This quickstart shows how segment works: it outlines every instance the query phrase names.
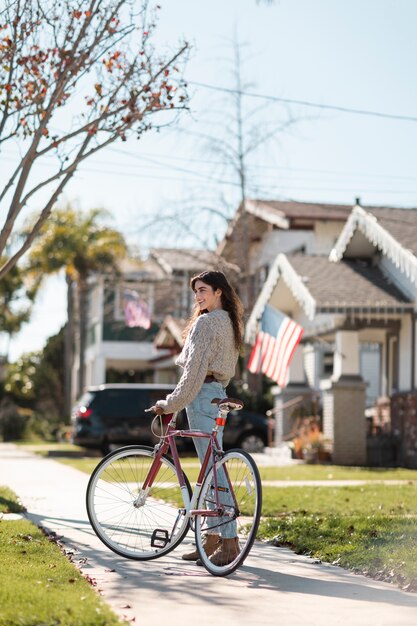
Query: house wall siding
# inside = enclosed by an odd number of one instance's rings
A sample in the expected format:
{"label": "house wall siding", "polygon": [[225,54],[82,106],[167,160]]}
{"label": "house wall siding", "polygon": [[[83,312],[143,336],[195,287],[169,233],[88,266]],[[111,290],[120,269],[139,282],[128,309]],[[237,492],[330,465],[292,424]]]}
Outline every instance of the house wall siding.
{"label": "house wall siding", "polygon": [[315,224],[315,235],[310,248],[305,251],[309,254],[329,254],[333,248],[344,226],[344,222],[324,221],[317,221]]}
{"label": "house wall siding", "polygon": [[265,266],[270,267],[279,253],[289,253],[305,246],[306,250],[313,245],[315,235],[313,231],[302,230],[290,231],[274,230],[264,234],[261,240],[254,249],[254,254],[251,261],[252,265],[252,271],[256,271]]}

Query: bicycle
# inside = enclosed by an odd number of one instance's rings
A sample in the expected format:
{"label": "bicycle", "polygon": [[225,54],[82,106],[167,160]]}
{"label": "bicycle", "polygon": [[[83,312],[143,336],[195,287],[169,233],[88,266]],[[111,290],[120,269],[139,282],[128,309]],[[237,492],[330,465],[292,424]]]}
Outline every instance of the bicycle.
{"label": "bicycle", "polygon": [[[231,398],[212,400],[219,408],[212,432],[208,433],[197,430],[176,430],[176,414],[165,415],[161,419],[160,441],[153,448],[139,445],[123,447],[108,454],[95,468],[88,483],[86,498],[88,516],[93,529],[102,542],[115,553],[127,558],[144,561],[161,557],[169,553],[181,543],[191,527],[195,534],[195,540],[201,563],[214,576],[228,576],[243,563],[253,545],[259,524],[262,504],[262,491],[259,471],[252,457],[243,450],[235,449],[224,452],[219,445],[217,435],[219,426],[224,426],[229,411],[243,408],[242,401]],[[176,436],[208,439],[207,451],[199,472],[194,491],[181,466],[176,441]],[[239,552],[232,562],[225,565],[214,565],[204,549],[207,534],[221,534],[226,524],[232,524],[226,531],[233,531],[238,538]]]}

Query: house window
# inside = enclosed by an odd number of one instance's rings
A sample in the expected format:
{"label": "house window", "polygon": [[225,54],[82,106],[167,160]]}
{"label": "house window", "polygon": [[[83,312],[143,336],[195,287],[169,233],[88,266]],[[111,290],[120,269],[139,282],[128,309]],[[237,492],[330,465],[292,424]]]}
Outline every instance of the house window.
{"label": "house window", "polygon": [[175,291],[176,295],[173,299],[172,306],[174,307],[172,312],[175,317],[184,318],[188,318],[192,310],[194,300],[194,296],[189,284],[191,277],[195,274],[185,271],[175,271],[174,275],[175,283]]}
{"label": "house window", "polygon": [[324,353],[323,351],[322,366],[322,377],[325,378],[329,377],[333,374],[334,360],[334,355],[333,351],[325,351]]}

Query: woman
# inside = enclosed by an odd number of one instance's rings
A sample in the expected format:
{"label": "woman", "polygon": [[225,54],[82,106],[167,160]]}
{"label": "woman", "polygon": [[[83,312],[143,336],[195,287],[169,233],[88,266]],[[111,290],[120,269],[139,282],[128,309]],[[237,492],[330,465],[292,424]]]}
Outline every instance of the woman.
{"label": "woman", "polygon": [[[208,433],[212,431],[218,410],[216,405],[211,404],[212,399],[225,397],[225,388],[234,374],[240,348],[243,341],[243,307],[241,301],[223,273],[219,271],[205,271],[192,278],[190,283],[195,295],[195,308],[184,332],[185,344],[176,362],[183,368],[183,373],[173,392],[156,403],[155,410],[159,414],[176,412],[186,407],[189,425],[192,430],[200,430]],[[225,565],[233,561],[239,552],[235,522],[230,522],[221,526],[221,537],[215,529],[208,536],[204,547],[212,562],[218,565]],[[203,462],[208,443],[206,438],[193,439],[199,458]],[[198,560],[198,551],[183,555],[184,560]],[[218,440],[221,446],[224,427],[219,427]]]}

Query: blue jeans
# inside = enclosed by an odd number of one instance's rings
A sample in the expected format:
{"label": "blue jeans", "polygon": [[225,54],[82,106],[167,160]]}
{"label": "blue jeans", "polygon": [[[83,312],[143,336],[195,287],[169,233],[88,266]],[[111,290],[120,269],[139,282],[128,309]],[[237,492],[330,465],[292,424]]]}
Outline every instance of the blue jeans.
{"label": "blue jeans", "polygon": [[[189,425],[191,430],[200,430],[207,433],[211,433],[218,413],[218,408],[216,404],[210,404],[214,398],[225,398],[225,389],[219,382],[212,382],[210,383],[204,383],[200,391],[196,397],[186,408]],[[232,538],[237,536],[236,521],[231,521],[212,531],[219,534],[224,538]],[[201,463],[203,462],[208,445],[208,439],[204,438],[193,438],[194,444]],[[220,492],[220,502],[226,505],[232,505],[232,501],[229,494]],[[217,475],[219,486],[226,486],[226,478],[223,470],[220,470]],[[222,445],[223,433],[223,427],[218,427],[217,438],[220,446]],[[216,526],[217,520],[214,518],[207,518],[207,526]],[[212,463],[210,459],[208,470],[212,467]]]}

